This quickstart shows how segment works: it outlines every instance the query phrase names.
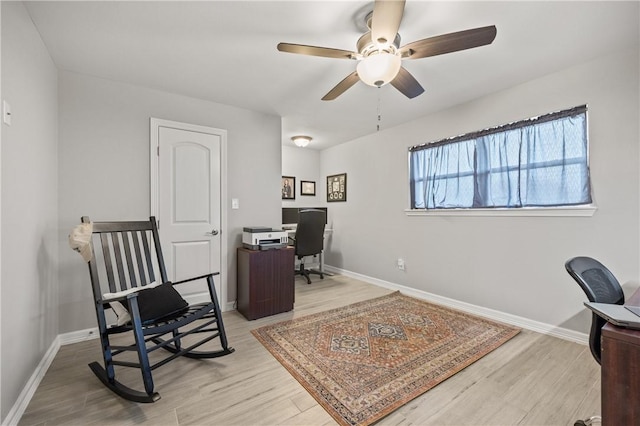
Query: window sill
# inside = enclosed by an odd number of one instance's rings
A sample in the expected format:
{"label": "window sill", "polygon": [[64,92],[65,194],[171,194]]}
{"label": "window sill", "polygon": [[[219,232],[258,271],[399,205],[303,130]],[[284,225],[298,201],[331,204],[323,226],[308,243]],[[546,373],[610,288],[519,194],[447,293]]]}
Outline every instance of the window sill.
{"label": "window sill", "polygon": [[546,207],[506,208],[484,209],[442,209],[434,210],[412,209],[405,209],[406,216],[510,216],[561,217],[592,217],[597,209],[597,205],[591,205],[560,207]]}

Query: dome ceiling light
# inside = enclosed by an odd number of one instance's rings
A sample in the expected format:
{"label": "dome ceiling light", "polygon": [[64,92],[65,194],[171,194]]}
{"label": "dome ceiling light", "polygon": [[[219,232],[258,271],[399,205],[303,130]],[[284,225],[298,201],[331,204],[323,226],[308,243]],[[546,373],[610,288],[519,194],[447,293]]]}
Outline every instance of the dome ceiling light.
{"label": "dome ceiling light", "polygon": [[310,143],[312,139],[310,136],[299,135],[291,138],[294,143],[296,146],[304,148],[305,147]]}

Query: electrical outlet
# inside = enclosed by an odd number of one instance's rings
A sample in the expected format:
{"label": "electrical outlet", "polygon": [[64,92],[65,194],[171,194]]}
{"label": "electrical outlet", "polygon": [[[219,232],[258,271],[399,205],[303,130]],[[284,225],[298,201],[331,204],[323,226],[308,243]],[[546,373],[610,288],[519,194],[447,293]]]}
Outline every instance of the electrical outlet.
{"label": "electrical outlet", "polygon": [[398,258],[397,261],[397,265],[398,269],[405,271],[405,263],[404,259],[400,258]]}
{"label": "electrical outlet", "polygon": [[11,115],[11,106],[5,101],[2,102],[3,112],[2,110],[3,118],[3,122],[9,126],[11,125],[12,118]]}

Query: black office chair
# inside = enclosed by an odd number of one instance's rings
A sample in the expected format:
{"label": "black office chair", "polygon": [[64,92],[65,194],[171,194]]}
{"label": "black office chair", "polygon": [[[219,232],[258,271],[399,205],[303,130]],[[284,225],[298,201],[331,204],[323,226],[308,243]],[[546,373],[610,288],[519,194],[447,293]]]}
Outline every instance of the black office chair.
{"label": "black office chair", "polygon": [[[564,264],[567,271],[571,276],[580,286],[591,302],[615,304],[621,305],[624,304],[625,298],[623,291],[618,281],[610,271],[598,261],[589,257],[576,257],[569,260]],[[589,339],[589,344],[591,352],[595,360],[600,364],[601,362],[601,341],[602,327],[606,324],[606,320],[594,313],[592,316],[592,321]],[[579,420],[575,422],[574,426],[590,425],[595,421],[601,421],[600,416],[595,416],[585,420]]]}
{"label": "black office chair", "polygon": [[312,273],[320,275],[320,279],[324,277],[322,271],[305,269],[304,260],[305,256],[320,255],[323,250],[324,235],[324,231],[326,220],[326,212],[318,209],[307,209],[305,210],[300,210],[296,230],[294,241],[295,253],[300,262],[300,268],[294,273],[297,275],[303,275],[306,279],[308,284],[311,284],[310,274]]}

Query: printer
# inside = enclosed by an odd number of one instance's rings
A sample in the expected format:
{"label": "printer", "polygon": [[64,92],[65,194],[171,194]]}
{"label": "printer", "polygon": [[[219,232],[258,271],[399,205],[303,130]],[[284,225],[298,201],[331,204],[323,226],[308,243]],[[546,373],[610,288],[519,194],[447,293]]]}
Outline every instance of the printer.
{"label": "printer", "polygon": [[253,227],[243,227],[243,247],[253,250],[260,250],[277,249],[285,247],[288,245],[288,235],[287,231],[273,229],[269,227],[260,227],[257,226]]}

